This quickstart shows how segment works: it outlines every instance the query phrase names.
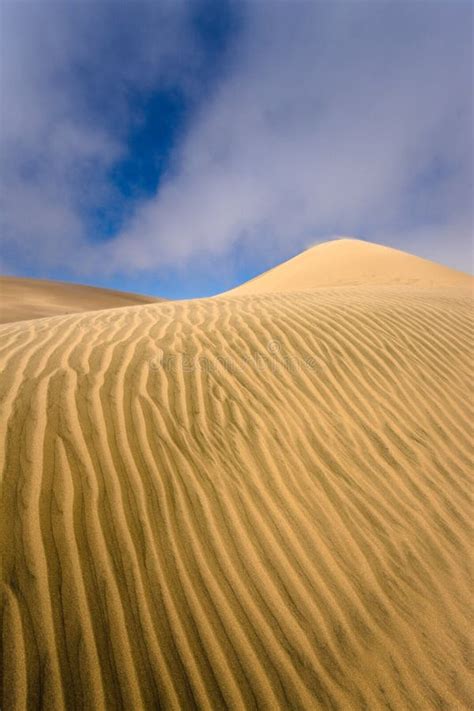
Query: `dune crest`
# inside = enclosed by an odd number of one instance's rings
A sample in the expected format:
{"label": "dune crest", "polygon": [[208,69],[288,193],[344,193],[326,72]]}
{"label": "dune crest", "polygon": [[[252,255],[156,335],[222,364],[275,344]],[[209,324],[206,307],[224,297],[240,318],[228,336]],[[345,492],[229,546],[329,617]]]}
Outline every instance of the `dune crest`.
{"label": "dune crest", "polygon": [[469,709],[474,699],[473,679],[469,669],[472,569],[467,553],[472,537],[473,310],[471,288],[368,284],[285,290],[280,291],[148,305],[9,324],[1,327],[1,463],[3,474],[2,525],[4,609],[4,665],[3,707],[9,711],[29,709],[258,709],[304,711],[311,709]]}

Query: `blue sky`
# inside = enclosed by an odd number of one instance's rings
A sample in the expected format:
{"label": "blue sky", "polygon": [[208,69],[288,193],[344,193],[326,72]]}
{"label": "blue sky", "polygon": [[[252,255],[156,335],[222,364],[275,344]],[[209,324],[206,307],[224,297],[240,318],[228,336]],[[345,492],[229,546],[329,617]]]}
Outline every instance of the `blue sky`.
{"label": "blue sky", "polygon": [[1,269],[3,273],[69,280],[176,298],[208,295],[225,290],[314,244],[341,235],[352,235],[397,247],[471,272],[472,268],[472,3],[459,0],[348,0],[344,2],[185,0],[154,2],[23,2],[4,0],[1,6],[1,123],[0,144],[1,217]]}

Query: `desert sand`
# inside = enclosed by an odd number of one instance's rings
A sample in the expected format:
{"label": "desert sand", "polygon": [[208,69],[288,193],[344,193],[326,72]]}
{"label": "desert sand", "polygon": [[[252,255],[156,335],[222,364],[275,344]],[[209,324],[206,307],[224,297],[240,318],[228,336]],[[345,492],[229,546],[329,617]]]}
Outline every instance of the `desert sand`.
{"label": "desert sand", "polygon": [[0,324],[53,316],[156,302],[157,298],[107,289],[54,281],[4,276],[0,276]]}
{"label": "desert sand", "polygon": [[256,280],[217,298],[134,306],[9,324],[1,327],[3,500],[4,666],[3,709],[121,709],[416,710],[473,708],[474,690],[470,669],[471,590],[473,407],[472,278],[394,250],[349,240],[314,248]]}
{"label": "desert sand", "polygon": [[226,293],[229,294],[251,294],[309,289],[319,287],[383,285],[429,287],[464,286],[473,288],[473,277],[467,274],[396,249],[352,238],[340,238],[314,246],[280,265]]}

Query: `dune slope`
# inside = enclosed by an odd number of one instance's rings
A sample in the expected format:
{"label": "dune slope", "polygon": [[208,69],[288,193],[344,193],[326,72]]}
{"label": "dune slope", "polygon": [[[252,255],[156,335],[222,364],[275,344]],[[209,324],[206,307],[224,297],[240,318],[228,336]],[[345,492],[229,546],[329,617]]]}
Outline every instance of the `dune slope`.
{"label": "dune slope", "polygon": [[469,289],[367,285],[147,305],[2,326],[2,403],[4,614],[4,710],[19,709],[469,709],[474,698],[469,666],[471,567],[466,552],[472,536],[472,303]]}
{"label": "dune slope", "polygon": [[0,323],[5,323],[95,310],[150,303],[161,299],[130,293],[76,284],[25,278],[0,276]]}

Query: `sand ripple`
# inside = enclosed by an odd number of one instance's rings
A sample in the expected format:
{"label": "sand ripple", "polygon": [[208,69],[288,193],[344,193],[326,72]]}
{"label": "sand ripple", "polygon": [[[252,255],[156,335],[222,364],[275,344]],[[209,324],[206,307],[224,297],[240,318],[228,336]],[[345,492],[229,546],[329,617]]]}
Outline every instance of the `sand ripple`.
{"label": "sand ripple", "polygon": [[472,303],[468,289],[421,289],[405,286],[361,286],[242,296],[141,306],[2,326],[2,397],[4,589],[4,710],[43,709],[468,709],[474,698],[469,663],[471,564],[466,552],[472,539]]}

